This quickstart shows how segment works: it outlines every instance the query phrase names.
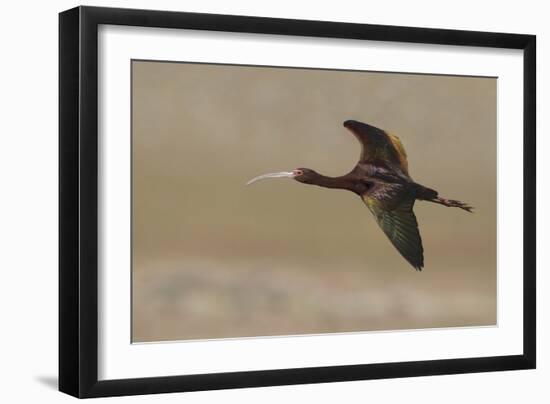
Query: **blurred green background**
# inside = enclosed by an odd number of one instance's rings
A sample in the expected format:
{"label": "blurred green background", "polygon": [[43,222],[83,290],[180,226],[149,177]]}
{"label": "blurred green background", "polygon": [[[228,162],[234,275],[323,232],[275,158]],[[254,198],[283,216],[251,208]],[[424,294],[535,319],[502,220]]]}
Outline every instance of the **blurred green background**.
{"label": "blurred green background", "polygon": [[[495,325],[496,317],[496,79],[446,76],[132,61],[133,146],[133,342],[151,341],[461,326]],[[359,154],[359,143],[341,124],[347,119],[361,120],[399,135],[408,153],[410,174],[418,182],[439,191],[442,196],[467,202],[475,207],[475,214],[420,201],[415,206],[425,251],[425,270],[416,273],[390,244],[360,199],[350,192],[324,189],[286,179],[270,180],[245,188],[245,181],[262,173],[308,167],[327,175],[343,175],[355,165]]]}

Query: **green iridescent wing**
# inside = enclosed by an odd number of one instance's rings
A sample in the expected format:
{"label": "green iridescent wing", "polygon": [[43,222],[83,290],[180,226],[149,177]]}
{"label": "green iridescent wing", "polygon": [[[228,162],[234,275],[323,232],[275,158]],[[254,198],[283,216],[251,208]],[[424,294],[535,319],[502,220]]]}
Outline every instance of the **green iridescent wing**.
{"label": "green iridescent wing", "polygon": [[404,174],[408,176],[408,165],[407,156],[403,145],[398,137],[379,128],[357,121],[346,121],[343,125],[352,132],[361,144],[362,148],[359,162],[366,163],[381,160],[401,170]]}
{"label": "green iridescent wing", "polygon": [[385,207],[381,201],[364,194],[363,199],[365,203],[374,216],[379,226],[384,232],[394,246],[399,252],[416,270],[420,271],[424,265],[422,240],[419,232],[417,220],[413,210],[413,206],[415,201],[414,197],[408,197],[401,201],[397,206],[390,210]]}

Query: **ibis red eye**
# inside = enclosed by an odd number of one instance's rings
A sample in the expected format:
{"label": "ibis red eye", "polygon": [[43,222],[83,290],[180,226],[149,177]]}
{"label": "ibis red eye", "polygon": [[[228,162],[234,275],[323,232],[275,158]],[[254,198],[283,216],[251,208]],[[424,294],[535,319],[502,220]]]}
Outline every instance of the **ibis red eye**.
{"label": "ibis red eye", "polygon": [[294,170],[294,175],[297,176],[303,175],[303,171],[301,170]]}

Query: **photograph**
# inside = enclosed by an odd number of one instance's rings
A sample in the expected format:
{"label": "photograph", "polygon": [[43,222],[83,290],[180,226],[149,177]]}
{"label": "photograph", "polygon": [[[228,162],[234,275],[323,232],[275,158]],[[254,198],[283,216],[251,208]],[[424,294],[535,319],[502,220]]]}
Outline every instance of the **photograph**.
{"label": "photograph", "polygon": [[497,77],[370,71],[136,59],[129,62],[131,73],[131,343],[352,333],[464,327],[497,327]]}
{"label": "photograph", "polygon": [[[353,397],[401,401],[420,396],[427,404],[445,399],[463,403],[474,390],[483,402],[533,393],[543,384],[538,350],[537,301],[549,295],[537,290],[537,246],[545,243],[537,237],[537,129],[537,43],[544,23],[541,12],[530,23],[525,11],[478,9],[475,20],[469,7],[439,13],[436,7],[403,2],[398,16],[395,5],[380,4],[386,14],[377,16],[377,8],[323,4],[314,8],[294,2],[290,8],[263,13],[259,8],[230,5],[199,9],[188,5],[155,9],[68,5],[59,9],[54,48],[36,47],[37,36],[28,35],[30,49],[54,55],[59,80],[37,80],[57,93],[57,112],[50,118],[57,131],[57,177],[58,246],[52,253],[58,261],[57,287],[46,288],[44,281],[32,282],[30,296],[57,295],[55,317],[39,317],[54,327],[49,334],[33,321],[18,334],[32,338],[38,329],[56,339],[40,349],[58,371],[49,372],[33,365],[41,388],[31,393],[40,397],[49,386],[77,399],[189,392],[188,396],[249,402],[323,401]],[[27,119],[16,119],[16,126],[32,122],[42,141],[44,120],[25,109]],[[53,161],[38,143],[29,148],[29,136],[15,136],[33,153]],[[55,106],[37,91],[38,112]],[[32,256],[40,269],[45,254],[16,254],[17,261]],[[12,101],[33,101],[19,87]],[[43,195],[26,181],[16,181],[21,189]],[[37,199],[16,194],[19,204]],[[43,310],[33,297],[29,311]],[[43,173],[28,166],[31,177]],[[15,63],[16,70],[34,63]],[[523,389],[510,389],[523,379]]]}

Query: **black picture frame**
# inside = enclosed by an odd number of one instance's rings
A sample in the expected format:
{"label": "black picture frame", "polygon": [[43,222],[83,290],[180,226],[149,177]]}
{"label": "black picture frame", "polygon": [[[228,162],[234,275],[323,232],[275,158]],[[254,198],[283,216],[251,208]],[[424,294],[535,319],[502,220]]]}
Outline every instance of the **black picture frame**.
{"label": "black picture frame", "polygon": [[[59,13],[59,294],[59,391],[81,398],[283,385],[495,371],[536,368],[536,208],[535,113],[536,93],[536,37],[532,35],[463,31],[302,20],[110,8],[78,7]],[[405,362],[189,375],[98,381],[98,121],[98,28],[100,24],[169,28],[383,41],[518,49],[523,50],[524,68],[523,112],[524,116],[523,140],[524,200],[523,277],[523,355]]]}

